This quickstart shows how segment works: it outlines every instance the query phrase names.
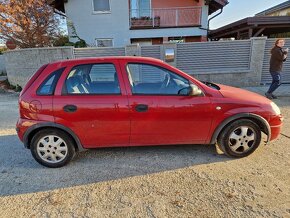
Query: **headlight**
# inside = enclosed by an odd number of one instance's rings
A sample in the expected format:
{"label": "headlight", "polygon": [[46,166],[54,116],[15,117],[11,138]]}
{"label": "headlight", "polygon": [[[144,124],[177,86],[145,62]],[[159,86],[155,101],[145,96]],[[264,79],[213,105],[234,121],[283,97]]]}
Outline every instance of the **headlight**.
{"label": "headlight", "polygon": [[279,107],[273,102],[271,102],[271,106],[276,115],[282,114],[281,113]]}

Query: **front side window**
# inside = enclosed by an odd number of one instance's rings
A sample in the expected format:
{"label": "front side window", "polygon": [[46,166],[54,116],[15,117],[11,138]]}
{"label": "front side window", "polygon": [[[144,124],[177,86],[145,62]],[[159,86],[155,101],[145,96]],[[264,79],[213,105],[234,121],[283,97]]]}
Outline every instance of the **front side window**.
{"label": "front side window", "polygon": [[120,94],[120,88],[117,73],[114,64],[89,64],[87,65],[82,65],[74,67],[69,73],[65,83],[65,90],[62,91],[66,94]]}
{"label": "front side window", "polygon": [[188,80],[166,69],[152,65],[137,63],[139,64],[128,64],[127,67],[128,76],[132,91],[133,94],[148,95],[181,95],[181,92],[184,88],[189,87],[190,84]]}
{"label": "front side window", "polygon": [[110,12],[110,0],[93,0],[93,7],[95,12]]}

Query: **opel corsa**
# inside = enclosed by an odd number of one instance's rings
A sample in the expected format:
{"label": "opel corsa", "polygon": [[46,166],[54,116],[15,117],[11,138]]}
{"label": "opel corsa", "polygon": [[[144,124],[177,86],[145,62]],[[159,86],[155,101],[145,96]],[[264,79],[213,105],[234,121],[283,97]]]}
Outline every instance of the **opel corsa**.
{"label": "opel corsa", "polygon": [[76,152],[91,148],[110,147],[183,144],[217,144],[224,153],[231,157],[244,157],[254,152],[260,144],[262,132],[267,135],[267,141],[276,139],[281,131],[282,117],[276,104],[264,97],[254,93],[237,88],[205,82],[201,82],[187,74],[157,59],[137,57],[105,57],[99,58],[68,60],[51,63],[43,66],[33,75],[24,88],[19,97],[20,116],[16,128],[20,139],[31,152],[36,161],[47,167],[61,167],[68,163],[74,156]]}

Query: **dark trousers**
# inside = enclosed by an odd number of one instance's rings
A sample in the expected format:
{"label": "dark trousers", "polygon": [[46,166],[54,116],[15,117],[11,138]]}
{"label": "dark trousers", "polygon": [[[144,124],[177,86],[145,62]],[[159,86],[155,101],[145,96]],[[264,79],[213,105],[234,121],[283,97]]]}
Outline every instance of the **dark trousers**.
{"label": "dark trousers", "polygon": [[281,73],[279,72],[270,72],[270,73],[272,77],[272,82],[269,88],[268,93],[272,94],[281,84]]}

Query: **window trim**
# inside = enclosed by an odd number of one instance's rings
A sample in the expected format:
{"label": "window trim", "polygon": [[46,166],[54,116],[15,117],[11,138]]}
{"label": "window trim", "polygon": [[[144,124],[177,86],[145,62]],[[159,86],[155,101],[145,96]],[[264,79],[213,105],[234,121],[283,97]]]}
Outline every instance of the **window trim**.
{"label": "window trim", "polygon": [[109,1],[109,10],[105,10],[101,11],[103,10],[95,11],[95,9],[94,0],[92,0],[92,13],[97,15],[98,14],[111,14],[112,13],[111,8],[111,0],[107,0]]}
{"label": "window trim", "polygon": [[[121,82],[119,78],[117,68],[115,64],[116,63],[108,62],[102,62],[98,63],[88,63],[75,65],[70,68],[67,74],[65,77],[64,81],[62,85],[61,96],[111,96],[120,96],[122,95],[121,84],[120,84]],[[97,65],[99,64],[108,64],[113,65],[116,71],[118,77],[119,87],[119,93],[68,93],[66,85],[66,81],[70,73],[74,68],[79,67],[86,65],[91,65],[91,69],[93,65]]]}
{"label": "window trim", "polygon": [[[59,80],[62,74],[66,68],[67,67],[64,67],[60,68],[54,71],[47,76],[44,81],[40,84],[38,88],[37,87],[36,95],[41,96],[54,96],[56,87]],[[44,94],[40,93],[40,89],[44,86],[44,84],[50,80],[55,74],[55,79],[54,79],[52,84],[51,86],[53,87],[52,92],[51,94]]]}
{"label": "window trim", "polygon": [[[126,65],[126,70],[131,92],[132,95],[135,96],[182,96],[184,97],[188,95],[169,94],[157,94],[147,93],[149,94],[143,93],[135,93],[133,92],[133,88],[129,80],[129,73],[128,68],[130,64],[138,64],[154,66],[155,67],[169,71],[171,73],[178,75],[178,76],[183,78],[184,80],[188,81],[189,84],[192,84],[197,85],[188,79],[186,78],[185,78],[181,75],[174,72],[166,68],[156,65],[149,63],[133,62],[127,62]],[[131,74],[130,77],[132,77]]]}

